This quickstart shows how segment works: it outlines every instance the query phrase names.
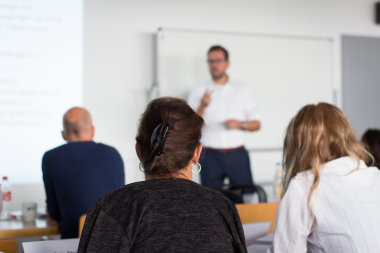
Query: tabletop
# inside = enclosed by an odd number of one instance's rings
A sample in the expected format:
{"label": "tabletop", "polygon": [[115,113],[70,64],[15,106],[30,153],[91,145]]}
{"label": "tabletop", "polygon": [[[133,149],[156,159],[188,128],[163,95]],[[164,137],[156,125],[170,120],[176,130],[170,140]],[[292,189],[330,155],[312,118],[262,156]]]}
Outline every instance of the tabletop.
{"label": "tabletop", "polygon": [[59,226],[57,222],[51,219],[47,218],[37,218],[35,221],[29,222],[20,221],[16,220],[6,221],[0,221],[0,239],[7,238],[32,237],[35,236],[53,235],[56,234],[60,234]]}

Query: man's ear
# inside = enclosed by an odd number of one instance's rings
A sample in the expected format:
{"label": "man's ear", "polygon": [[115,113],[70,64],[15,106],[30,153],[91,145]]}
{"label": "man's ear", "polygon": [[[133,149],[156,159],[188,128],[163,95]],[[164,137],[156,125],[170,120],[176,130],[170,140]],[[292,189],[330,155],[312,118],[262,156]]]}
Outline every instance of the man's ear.
{"label": "man's ear", "polygon": [[141,163],[141,161],[142,161],[139,149],[139,145],[136,141],[135,147],[136,151],[136,153]]}
{"label": "man's ear", "polygon": [[92,131],[91,134],[91,139],[95,138],[94,137],[95,132],[95,128],[93,125],[91,131]]}
{"label": "man's ear", "polygon": [[62,137],[66,142],[67,140],[67,139],[65,135],[64,131],[61,131]]}
{"label": "man's ear", "polygon": [[202,144],[199,144],[196,148],[194,152],[193,158],[192,159],[192,163],[196,165],[197,163],[198,165],[198,161],[200,157],[202,149]]}

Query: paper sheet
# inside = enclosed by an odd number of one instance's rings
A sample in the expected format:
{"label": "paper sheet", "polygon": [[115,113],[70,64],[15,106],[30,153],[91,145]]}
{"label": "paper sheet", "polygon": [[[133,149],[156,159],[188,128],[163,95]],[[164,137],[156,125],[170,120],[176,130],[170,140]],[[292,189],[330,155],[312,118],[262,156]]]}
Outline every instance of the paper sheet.
{"label": "paper sheet", "polygon": [[243,226],[246,242],[247,247],[253,244],[255,244],[256,240],[260,238],[265,237],[270,226],[271,222],[261,222],[259,223],[249,223],[243,224]]}
{"label": "paper sheet", "polygon": [[77,253],[80,238],[76,239],[69,239],[57,240],[47,241],[29,242],[23,243],[24,253]]}

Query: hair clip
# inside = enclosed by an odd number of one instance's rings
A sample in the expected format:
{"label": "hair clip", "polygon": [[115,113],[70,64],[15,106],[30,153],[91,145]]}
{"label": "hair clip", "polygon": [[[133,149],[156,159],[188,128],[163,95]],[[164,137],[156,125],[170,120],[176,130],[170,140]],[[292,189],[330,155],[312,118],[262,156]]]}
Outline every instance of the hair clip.
{"label": "hair clip", "polygon": [[161,122],[154,130],[152,134],[150,142],[152,151],[155,145],[157,141],[158,143],[159,141],[159,146],[157,150],[156,156],[160,156],[163,152],[162,152],[164,147],[167,136],[169,129],[169,123],[165,123],[162,136],[161,134],[160,136],[159,133],[160,131],[162,124]]}

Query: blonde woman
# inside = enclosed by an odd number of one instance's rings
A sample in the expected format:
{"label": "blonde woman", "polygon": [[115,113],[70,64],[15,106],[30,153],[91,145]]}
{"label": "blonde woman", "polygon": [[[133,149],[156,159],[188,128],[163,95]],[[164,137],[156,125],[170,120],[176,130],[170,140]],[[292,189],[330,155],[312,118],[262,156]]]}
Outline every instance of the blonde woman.
{"label": "blonde woman", "polygon": [[342,252],[346,253],[355,252],[380,252],[380,171],[375,167],[367,167],[364,162],[372,159],[371,155],[367,152],[357,138],[347,119],[339,109],[327,103],[320,103],[316,105],[308,105],[302,108],[289,124],[284,142],[283,155],[284,178],[283,182],[284,194],[277,211],[277,217],[274,235],[274,242],[271,248],[271,252]]}

